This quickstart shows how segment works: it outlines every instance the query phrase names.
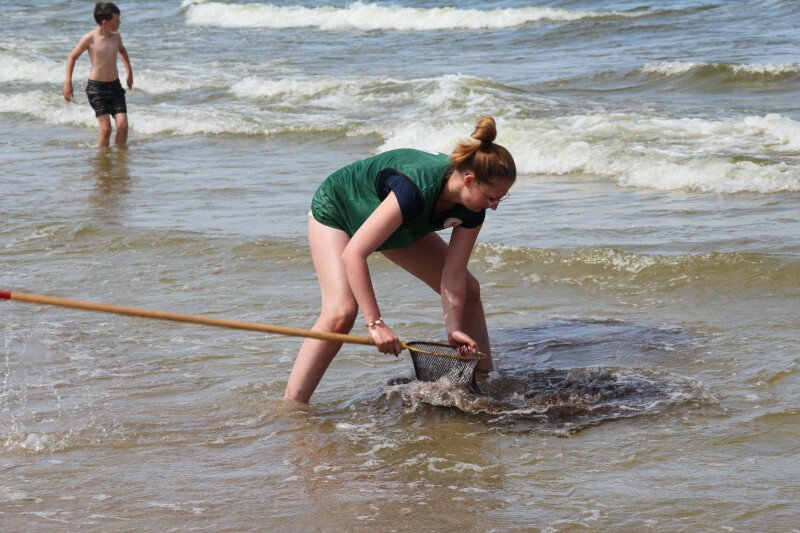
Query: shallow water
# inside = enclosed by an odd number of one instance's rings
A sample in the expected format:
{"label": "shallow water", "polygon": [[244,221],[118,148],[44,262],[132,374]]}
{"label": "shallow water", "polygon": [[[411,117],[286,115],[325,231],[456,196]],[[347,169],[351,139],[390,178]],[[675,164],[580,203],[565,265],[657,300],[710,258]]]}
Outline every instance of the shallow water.
{"label": "shallow water", "polygon": [[[415,382],[409,356],[387,357],[361,346],[345,346],[307,407],[283,405],[281,397],[300,339],[8,302],[0,302],[0,523],[8,530],[444,530],[797,531],[800,513],[796,495],[799,463],[800,197],[796,7],[793,2],[667,3],[561,1],[459,5],[454,14],[431,2],[395,4],[252,3],[243,18],[238,4],[140,2],[123,8],[122,31],[137,77],[129,99],[131,144],[128,150],[96,151],[94,119],[83,99],[67,105],[60,96],[65,55],[92,23],[84,5],[78,3],[7,5],[0,11],[0,288],[110,303],[308,328],[318,311],[318,289],[304,236],[310,196],[326,174],[351,160],[399,145],[449,150],[484,112],[498,118],[499,140],[513,152],[521,172],[510,199],[489,215],[470,265],[481,281],[497,371],[479,382],[483,396],[450,385]],[[438,297],[377,256],[370,263],[383,313],[405,340],[440,340],[444,335]],[[76,69],[76,94],[89,63],[84,56]]]}

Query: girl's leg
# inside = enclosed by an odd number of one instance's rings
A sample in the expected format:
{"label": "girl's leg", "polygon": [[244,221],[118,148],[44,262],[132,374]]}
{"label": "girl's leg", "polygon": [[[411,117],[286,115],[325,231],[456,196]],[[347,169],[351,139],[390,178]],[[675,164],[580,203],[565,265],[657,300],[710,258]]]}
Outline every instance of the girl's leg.
{"label": "girl's leg", "polygon": [[115,145],[120,146],[125,146],[127,141],[128,135],[128,124],[127,113],[118,113],[114,116],[116,125]]}
{"label": "girl's leg", "polygon": [[[308,236],[312,258],[318,276],[322,299],[322,310],[312,330],[340,333],[349,333],[356,319],[358,307],[349,285],[341,255],[350,238],[344,231],[326,226],[309,217]],[[340,349],[343,343],[307,338],[303,342],[289,377],[285,393],[286,399],[307,403],[329,365]]]}
{"label": "girl's leg", "polygon": [[111,131],[112,127],[111,126],[110,115],[106,114],[101,115],[97,116],[98,124],[98,138],[97,147],[104,148],[109,146]]}
{"label": "girl's leg", "polygon": [[[448,245],[435,233],[431,233],[407,248],[388,250],[382,252],[387,258],[430,286],[437,293],[441,293],[441,278],[447,252]],[[479,349],[488,356],[478,364],[478,370],[490,372],[493,368],[488,332],[483,306],[480,296],[480,284],[474,276],[467,272],[467,292],[463,323],[465,332],[477,342]]]}

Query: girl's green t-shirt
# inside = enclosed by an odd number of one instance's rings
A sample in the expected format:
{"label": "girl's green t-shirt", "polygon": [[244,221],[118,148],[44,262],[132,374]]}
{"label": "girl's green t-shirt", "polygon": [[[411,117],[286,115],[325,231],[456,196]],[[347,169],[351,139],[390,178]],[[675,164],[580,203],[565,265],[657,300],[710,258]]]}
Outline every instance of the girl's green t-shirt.
{"label": "girl's green t-shirt", "polygon": [[396,149],[357,161],[340,169],[329,176],[320,186],[312,199],[311,212],[315,219],[322,224],[341,229],[351,237],[386,197],[382,185],[383,179],[390,174],[398,174],[406,177],[415,185],[423,206],[422,210],[409,220],[404,220],[403,224],[378,248],[382,250],[407,247],[431,232],[458,225],[463,221],[475,217],[476,213],[459,204],[443,213],[434,213],[435,206],[445,184],[450,161],[446,154],[410,149]]}

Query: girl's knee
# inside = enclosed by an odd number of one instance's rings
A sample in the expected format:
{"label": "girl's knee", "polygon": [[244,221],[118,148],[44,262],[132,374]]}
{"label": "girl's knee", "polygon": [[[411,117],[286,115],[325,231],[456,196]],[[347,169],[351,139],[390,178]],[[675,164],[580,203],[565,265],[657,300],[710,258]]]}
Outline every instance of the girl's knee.
{"label": "girl's knee", "polygon": [[481,290],[480,283],[473,275],[469,275],[467,279],[467,292],[466,296],[468,305],[471,304],[480,304],[481,300]]}
{"label": "girl's knee", "polygon": [[357,305],[339,305],[334,308],[323,310],[323,317],[327,330],[337,333],[349,333],[352,329],[355,323],[357,317],[358,309]]}

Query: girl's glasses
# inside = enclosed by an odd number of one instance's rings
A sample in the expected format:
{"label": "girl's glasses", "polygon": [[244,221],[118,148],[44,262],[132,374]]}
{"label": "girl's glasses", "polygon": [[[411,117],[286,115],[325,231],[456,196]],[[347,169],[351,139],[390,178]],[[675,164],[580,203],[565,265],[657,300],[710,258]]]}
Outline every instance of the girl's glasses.
{"label": "girl's glasses", "polygon": [[508,193],[503,196],[499,198],[493,198],[487,195],[484,189],[478,181],[475,181],[484,196],[485,200],[487,201],[488,207],[496,206],[502,201],[506,200],[510,197],[510,193]]}

